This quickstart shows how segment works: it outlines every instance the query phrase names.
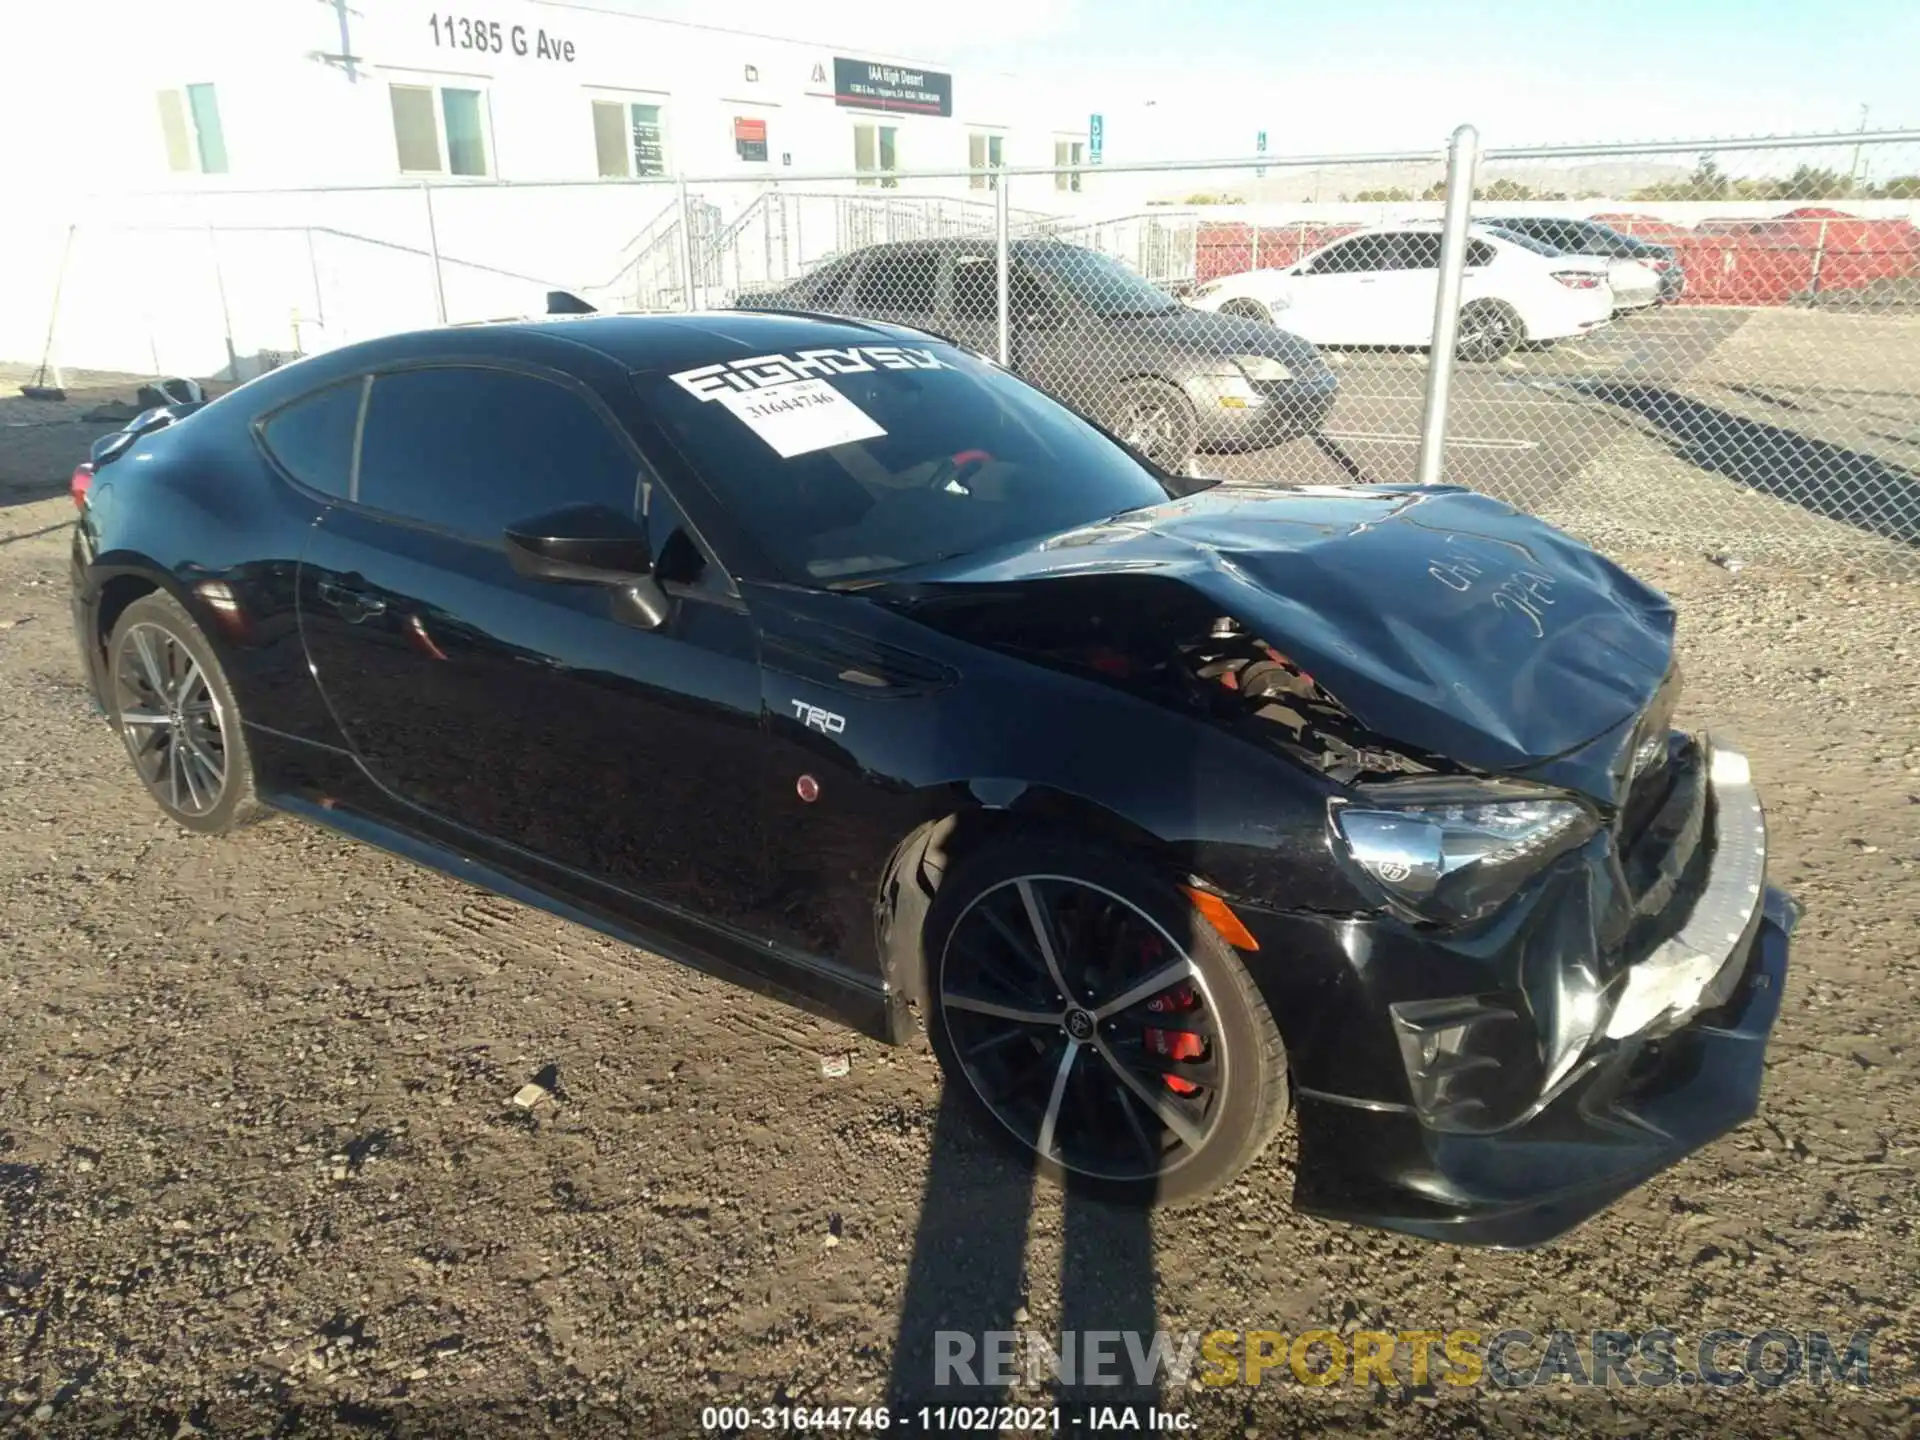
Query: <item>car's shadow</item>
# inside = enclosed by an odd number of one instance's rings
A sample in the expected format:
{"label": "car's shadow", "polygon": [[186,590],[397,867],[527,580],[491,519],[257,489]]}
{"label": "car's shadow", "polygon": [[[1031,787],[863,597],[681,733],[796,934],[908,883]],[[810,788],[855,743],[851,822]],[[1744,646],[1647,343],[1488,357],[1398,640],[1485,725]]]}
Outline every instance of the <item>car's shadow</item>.
{"label": "car's shadow", "polygon": [[1864,452],[1740,415],[1664,387],[1594,381],[1582,384],[1584,393],[1646,422],[1677,457],[1699,468],[1856,529],[1908,544],[1920,544],[1920,473]]}
{"label": "car's shadow", "polygon": [[[1081,1371],[1090,1332],[1130,1332],[1144,1345],[1156,1330],[1156,1271],[1149,1211],[1111,1204],[1071,1190],[1064,1195],[1057,1311],[1030,1316],[1035,1280],[1027,1268],[1028,1238],[1039,1177],[997,1143],[949,1079],[940,1104],[888,1385],[893,1415],[911,1414],[917,1431],[923,1406],[935,1422],[940,1407],[1011,1404],[1016,1385],[1023,1381],[1021,1400],[1031,1404],[1145,1406],[1159,1400],[1159,1384],[1140,1385],[1123,1346],[1111,1345],[1106,1381],[1088,1385]],[[1034,1308],[1053,1309],[1044,1298]]]}

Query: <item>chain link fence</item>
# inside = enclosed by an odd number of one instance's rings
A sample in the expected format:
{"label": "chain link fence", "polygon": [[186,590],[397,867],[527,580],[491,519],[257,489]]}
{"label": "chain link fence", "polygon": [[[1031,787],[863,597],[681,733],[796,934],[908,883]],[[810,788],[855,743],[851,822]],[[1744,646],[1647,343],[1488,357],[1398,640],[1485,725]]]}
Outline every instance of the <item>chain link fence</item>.
{"label": "chain link fence", "polygon": [[[184,196],[79,222],[68,248],[61,349],[71,364],[241,377],[303,352],[402,328],[539,314],[548,289],[566,289],[605,310],[798,307],[921,326],[995,358],[1163,461],[1243,483],[1289,485],[1414,478],[1437,287],[1446,166],[1440,152],[1356,159],[1279,157],[1203,166],[539,186],[482,185]],[[1443,478],[1489,492],[1611,549],[1667,547],[1737,558],[1920,575],[1920,138],[1896,132],[1806,139],[1487,151],[1475,186]]]}

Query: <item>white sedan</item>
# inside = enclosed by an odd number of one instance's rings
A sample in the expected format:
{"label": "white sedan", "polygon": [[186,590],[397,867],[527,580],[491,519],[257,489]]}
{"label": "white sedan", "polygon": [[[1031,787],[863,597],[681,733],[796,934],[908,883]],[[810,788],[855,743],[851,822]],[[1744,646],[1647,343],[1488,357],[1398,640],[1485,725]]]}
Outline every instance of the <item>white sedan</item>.
{"label": "white sedan", "polygon": [[[1430,346],[1432,338],[1441,236],[1438,225],[1417,224],[1366,229],[1333,242],[1286,269],[1256,270],[1211,281],[1194,292],[1189,302],[1202,309],[1267,320],[1319,346]],[[1490,226],[1474,225],[1469,230],[1457,353],[1465,360],[1497,360],[1521,344],[1575,337],[1608,322],[1616,305],[1605,258],[1545,253]]]}
{"label": "white sedan", "polygon": [[[1615,313],[1646,308],[1657,303],[1661,294],[1661,276],[1651,266],[1638,259],[1616,256],[1597,256],[1606,261],[1608,283],[1612,291]],[[1488,228],[1496,237],[1510,241],[1542,256],[1561,257],[1572,253],[1538,237],[1514,230],[1496,220],[1488,222]]]}

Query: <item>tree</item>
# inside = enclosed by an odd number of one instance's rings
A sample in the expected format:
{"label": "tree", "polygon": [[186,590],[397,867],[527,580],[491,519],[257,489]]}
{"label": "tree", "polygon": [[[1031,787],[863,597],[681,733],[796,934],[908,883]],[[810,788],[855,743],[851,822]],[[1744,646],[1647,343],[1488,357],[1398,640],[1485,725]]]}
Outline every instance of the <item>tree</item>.
{"label": "tree", "polygon": [[1880,184],[1869,187],[1869,193],[1877,198],[1898,199],[1920,199],[1920,175],[1907,175],[1893,178]]}
{"label": "tree", "polygon": [[1356,202],[1389,203],[1408,202],[1414,199],[1413,193],[1407,189],[1395,187],[1391,188],[1362,190],[1351,198]]}
{"label": "tree", "polygon": [[[1482,186],[1476,186],[1473,197],[1477,200],[1510,201],[1565,199],[1564,193],[1548,191],[1538,191],[1528,185],[1503,177]],[[1434,183],[1420,196],[1424,201],[1444,200],[1447,192],[1446,182],[1442,180]]]}
{"label": "tree", "polygon": [[1852,193],[1854,186],[1853,178],[1834,170],[1802,164],[1795,169],[1786,180],[1773,182],[1773,194],[1766,198],[1789,199],[1819,199],[1844,197]]}
{"label": "tree", "polygon": [[1728,198],[1733,187],[1712,155],[1702,155],[1688,179],[1681,182],[1664,182],[1636,190],[1629,197],[1636,200],[1719,200]]}

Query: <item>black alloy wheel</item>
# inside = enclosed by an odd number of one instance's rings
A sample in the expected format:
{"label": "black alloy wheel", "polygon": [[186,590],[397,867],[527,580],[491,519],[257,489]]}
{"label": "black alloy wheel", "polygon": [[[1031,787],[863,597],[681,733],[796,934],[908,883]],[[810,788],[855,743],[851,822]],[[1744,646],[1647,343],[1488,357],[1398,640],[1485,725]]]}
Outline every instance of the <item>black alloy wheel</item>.
{"label": "black alloy wheel", "polygon": [[937,1050],[952,1079],[962,1082],[1017,1151],[1051,1177],[1119,1199],[1160,1202],[1197,1198],[1231,1179],[1264,1146],[1284,1109],[1285,1069],[1276,1029],[1235,954],[1177,891],[1128,875],[1123,863],[1085,854],[1074,864],[1019,866],[1013,874],[964,874],[965,897],[944,927],[930,1021]]}
{"label": "black alloy wheel", "polygon": [[235,702],[212,648],[184,609],[172,597],[157,592],[135,601],[117,620],[107,646],[108,707],[141,780],[164,811],[184,827],[204,833],[220,833],[249,818],[254,808],[250,764]]}

